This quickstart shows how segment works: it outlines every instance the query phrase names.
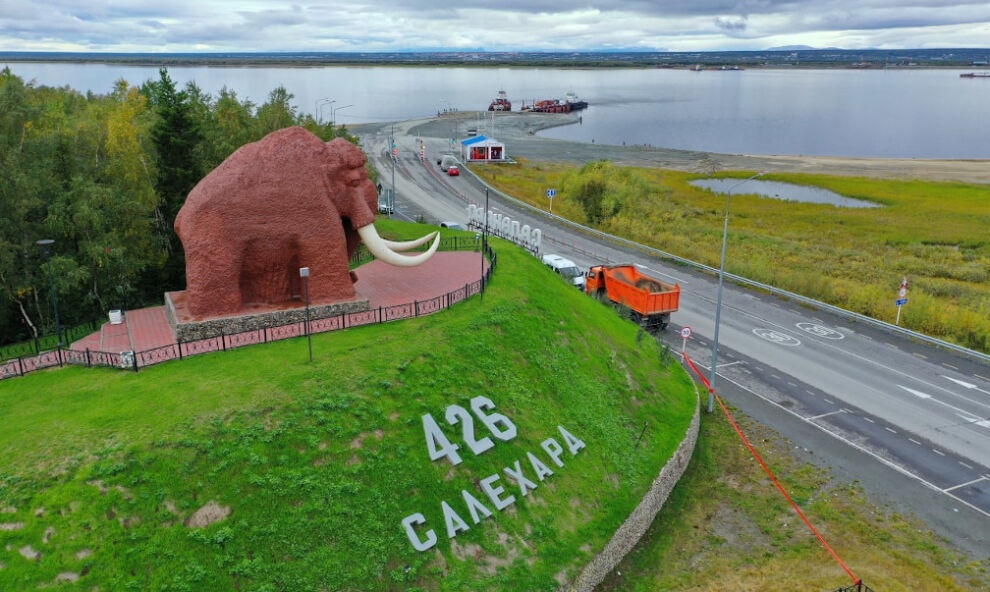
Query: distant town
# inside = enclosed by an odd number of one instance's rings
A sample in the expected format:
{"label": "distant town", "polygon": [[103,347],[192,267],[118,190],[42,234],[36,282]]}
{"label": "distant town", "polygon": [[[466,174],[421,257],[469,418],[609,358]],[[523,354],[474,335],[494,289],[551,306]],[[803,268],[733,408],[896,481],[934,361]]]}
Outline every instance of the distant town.
{"label": "distant town", "polygon": [[818,49],[802,46],[787,46],[758,51],[672,52],[601,51],[597,52],[538,52],[442,51],[342,53],[312,52],[259,53],[238,52],[226,53],[83,53],[61,52],[0,52],[0,62],[82,62],[142,65],[182,65],[187,64],[229,66],[262,65],[320,66],[333,65],[376,65],[499,66],[601,68],[646,67],[712,69],[775,68],[919,68],[928,67],[981,68],[990,65],[990,48],[909,49],[893,50],[850,50],[834,48]]}

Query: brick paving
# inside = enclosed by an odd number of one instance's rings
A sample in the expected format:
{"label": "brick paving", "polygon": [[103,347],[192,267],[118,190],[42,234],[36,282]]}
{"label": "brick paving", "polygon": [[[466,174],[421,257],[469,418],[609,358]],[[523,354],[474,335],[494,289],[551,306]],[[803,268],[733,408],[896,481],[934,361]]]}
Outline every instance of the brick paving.
{"label": "brick paving", "polygon": [[[415,267],[404,268],[391,266],[376,259],[354,270],[358,280],[355,286],[358,298],[367,298],[372,309],[426,300],[463,288],[468,284],[478,281],[489,265],[485,259],[483,271],[481,253],[469,251],[436,252],[427,262]],[[99,331],[73,343],[70,349],[111,352],[144,351],[175,344],[174,336],[167,322],[164,305],[125,312],[123,323],[118,325],[104,324]]]}

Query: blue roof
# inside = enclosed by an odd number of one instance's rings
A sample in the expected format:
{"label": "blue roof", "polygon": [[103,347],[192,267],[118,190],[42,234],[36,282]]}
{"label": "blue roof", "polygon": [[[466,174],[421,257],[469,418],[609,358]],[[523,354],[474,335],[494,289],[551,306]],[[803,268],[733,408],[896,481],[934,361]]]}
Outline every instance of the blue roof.
{"label": "blue roof", "polygon": [[460,141],[464,146],[470,145],[487,140],[487,137],[482,135],[483,136],[477,136]]}

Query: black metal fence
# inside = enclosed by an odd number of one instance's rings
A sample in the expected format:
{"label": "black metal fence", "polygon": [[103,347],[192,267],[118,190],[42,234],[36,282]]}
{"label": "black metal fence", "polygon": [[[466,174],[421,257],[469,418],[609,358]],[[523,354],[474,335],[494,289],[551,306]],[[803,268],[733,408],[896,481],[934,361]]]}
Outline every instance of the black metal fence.
{"label": "black metal fence", "polygon": [[[46,350],[57,347],[58,336],[54,334],[46,334],[32,340],[0,347],[0,360],[6,360],[26,356],[37,355]],[[94,319],[88,322],[62,329],[62,338],[67,343],[77,340],[99,329],[103,321]]]}
{"label": "black metal fence", "polygon": [[860,581],[850,586],[839,588],[832,592],[873,592],[873,590]]}
{"label": "black metal fence", "polygon": [[[66,365],[111,367],[136,371],[143,367],[205,353],[220,351],[307,335],[306,320],[232,334],[221,333],[215,336],[194,341],[176,343],[145,351],[116,353],[90,350],[57,349],[20,356],[0,363],[0,379],[18,377],[37,370]],[[441,239],[440,250],[483,250],[489,259],[489,267],[481,279],[449,292],[428,299],[324,318],[309,320],[309,333],[321,333],[365,325],[383,323],[431,314],[445,309],[469,297],[483,292],[497,264],[497,255],[488,243],[483,246],[471,237],[446,237]],[[355,254],[356,264],[366,262],[373,258],[369,253],[360,251]],[[80,337],[100,328],[99,324],[88,332],[83,332]]]}

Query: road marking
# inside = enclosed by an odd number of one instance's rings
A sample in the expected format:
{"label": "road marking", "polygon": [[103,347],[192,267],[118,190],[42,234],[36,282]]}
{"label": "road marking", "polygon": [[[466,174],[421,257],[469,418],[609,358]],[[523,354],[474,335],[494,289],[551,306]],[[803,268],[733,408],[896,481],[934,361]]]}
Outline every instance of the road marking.
{"label": "road marking", "polygon": [[942,365],[949,368],[954,370],[958,370],[958,367],[952,365],[945,362],[942,362]]}
{"label": "road marking", "polygon": [[924,399],[931,399],[932,397],[931,395],[900,385],[896,385],[901,388],[918,397]]}
{"label": "road marking", "polygon": [[840,340],[846,336],[838,331],[822,325],[811,323],[803,322],[796,324],[796,327],[810,334],[820,337],[833,340]]}
{"label": "road marking", "polygon": [[762,372],[765,370],[763,368],[759,366],[755,366],[754,368],[759,371]]}
{"label": "road marking", "polygon": [[739,361],[734,361],[736,362],[725,363],[727,364],[721,364],[717,367],[722,368],[729,366],[731,366],[736,364],[740,364],[743,362]]}
{"label": "road marking", "polygon": [[942,491],[948,492],[964,487],[971,485],[984,480],[986,478],[981,476],[981,477],[966,483],[964,483],[948,488],[947,488]]}
{"label": "road marking", "polygon": [[986,394],[990,394],[990,392],[979,388],[977,385],[960,380],[947,376],[943,375],[943,377],[951,381],[964,388],[971,390],[975,390]]}
{"label": "road marking", "polygon": [[974,468],[970,465],[962,461],[957,461],[958,463],[959,464],[969,469],[973,469]]}
{"label": "road marking", "polygon": [[916,357],[923,359],[928,359],[927,356],[924,355],[920,353],[914,352],[912,352],[912,356],[913,355]]}
{"label": "road marking", "polygon": [[[828,429],[827,424],[823,424],[809,421],[796,412],[734,380],[724,375],[723,379],[730,383],[788,414],[817,428],[826,434],[860,452],[869,456],[881,464],[894,471],[913,479],[928,488],[946,495],[961,504],[986,517],[990,518],[990,513],[968,501],[942,489],[919,475],[908,470],[853,441],[846,438],[841,434]],[[703,368],[710,371],[710,367],[699,364]]]}
{"label": "road marking", "polygon": [[725,354],[724,355],[729,358],[734,358],[735,356],[730,352],[725,352]]}
{"label": "road marking", "polygon": [[887,345],[894,348],[895,349],[900,349],[897,345],[890,342],[886,342],[886,346]]}
{"label": "road marking", "polygon": [[936,449],[932,449],[933,452],[939,455],[944,457],[945,455],[946,454]]}
{"label": "road marking", "polygon": [[893,434],[897,434],[898,432],[895,430],[889,427],[886,427],[885,425],[885,430]]}
{"label": "road marking", "polygon": [[812,391],[805,389],[805,391],[808,395],[813,396],[815,396],[815,392],[814,394]]}
{"label": "road marking", "polygon": [[974,373],[974,377],[975,376],[984,380],[990,382],[990,378],[985,377],[979,374]]}
{"label": "road marking", "polygon": [[868,422],[872,424],[875,424],[875,421],[868,417],[865,417],[864,415],[863,419]]}
{"label": "road marking", "polygon": [[798,386],[793,382],[789,381],[788,380],[787,384],[792,387],[795,388]]}
{"label": "road marking", "polygon": [[831,405],[834,405],[835,403],[827,398],[824,398],[825,402]]}
{"label": "road marking", "polygon": [[683,279],[665,272],[648,267],[640,264],[636,264],[635,266],[673,279],[682,286],[686,286],[690,284]]}
{"label": "road marking", "polygon": [[775,374],[771,373],[771,377],[778,380],[781,380],[781,377]]}
{"label": "road marking", "polygon": [[801,341],[794,337],[771,329],[761,328],[756,328],[751,331],[759,337],[776,344],[793,347],[801,345]]}
{"label": "road marking", "polygon": [[842,410],[847,413],[852,414],[853,414],[853,411],[851,409],[844,407],[843,406]]}
{"label": "road marking", "polygon": [[916,444],[917,445],[922,445],[921,442],[909,437],[909,441]]}
{"label": "road marking", "polygon": [[839,410],[818,415],[809,417],[806,419],[811,420],[816,420],[820,418],[836,414],[844,413],[847,411],[844,409]]}

